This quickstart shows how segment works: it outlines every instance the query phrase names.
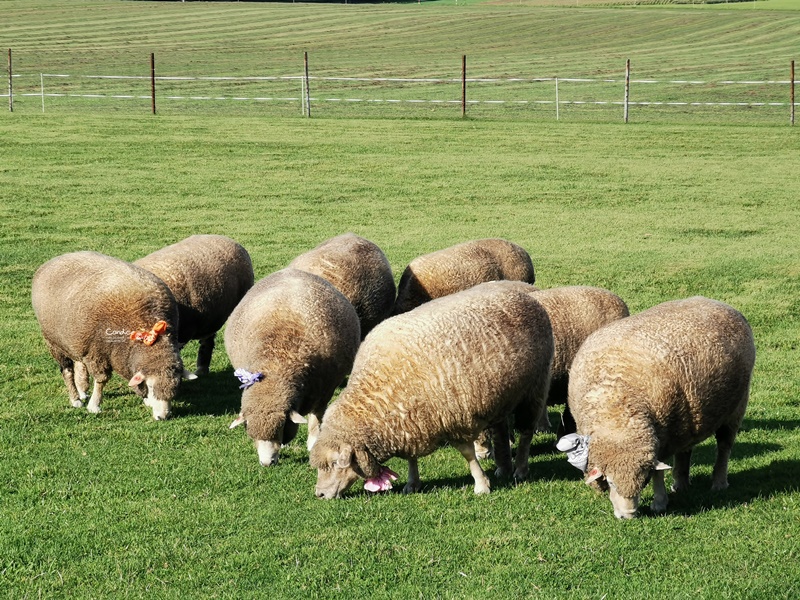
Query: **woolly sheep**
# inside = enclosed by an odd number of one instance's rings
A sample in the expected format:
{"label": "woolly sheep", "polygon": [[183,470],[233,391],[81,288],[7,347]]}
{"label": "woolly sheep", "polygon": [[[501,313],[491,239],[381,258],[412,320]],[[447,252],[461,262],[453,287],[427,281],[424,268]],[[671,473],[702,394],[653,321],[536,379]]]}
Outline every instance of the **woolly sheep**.
{"label": "woolly sheep", "polygon": [[289,266],[320,276],[334,285],[353,305],[360,319],[362,339],[376,325],[387,317],[392,311],[395,299],[396,289],[390,264],[382,250],[373,242],[352,233],[347,233],[328,240],[294,259]]}
{"label": "woolly sheep", "polygon": [[[555,347],[550,389],[547,402],[547,406],[564,405],[558,435],[575,432],[575,423],[567,404],[569,369],[579,348],[590,334],[609,323],[629,316],[628,307],[619,296],[602,288],[586,286],[566,286],[531,292],[532,296],[542,304],[549,316],[553,332]],[[537,428],[541,431],[549,431],[550,427],[547,411],[543,410]]]}
{"label": "woolly sheep", "polygon": [[641,492],[652,475],[654,494],[651,510],[656,513],[666,511],[667,495],[664,483],[664,470],[670,468],[661,461],[675,455],[672,491],[688,487],[692,447],[714,434],[717,442],[717,456],[712,475],[712,490],[726,489],[729,454],[747,407],[750,380],[755,359],[755,348],[751,329],[742,314],[724,303],[700,297],[662,303],[639,314],[610,324],[591,335],[577,353],[570,374],[568,402],[577,423],[577,433],[560,439],[559,449],[567,451],[570,463],[584,470],[586,483],[608,487],[615,517],[632,518],[637,512]]}
{"label": "woolly sheep", "polygon": [[270,275],[255,284],[229,317],[224,336],[225,346],[236,374],[242,381],[241,412],[230,428],[245,423],[248,435],[254,440],[261,465],[267,466],[277,464],[281,444],[289,443],[296,435],[298,423],[306,421],[301,415],[308,415],[308,448],[313,445],[326,407],[336,388],[349,373],[360,342],[360,327],[358,317],[352,305],[333,285],[320,277],[294,268],[287,268]]}
{"label": "woolly sheep", "polygon": [[[567,388],[571,363],[580,346],[589,335],[609,322],[628,316],[628,307],[621,298],[609,291],[601,288],[586,286],[567,286],[541,290],[529,284],[521,282],[501,282],[507,286],[511,286],[521,292],[528,293],[540,303],[546,311],[550,320],[554,341],[554,356],[551,371],[551,379],[547,406],[565,405],[558,431],[558,436],[575,431],[575,424],[567,405]],[[482,435],[476,444],[476,452],[479,458],[487,458],[491,452],[491,444],[487,435]],[[550,431],[550,426],[546,405],[538,418],[537,431]]]}
{"label": "woolly sheep", "polygon": [[491,290],[480,286],[432,301],[408,313],[390,318],[376,327],[361,345],[347,386],[327,410],[318,440],[310,454],[311,465],[318,470],[316,496],[327,499],[340,497],[359,477],[367,479],[367,489],[386,489],[393,474],[380,464],[394,455],[409,460],[409,473],[405,493],[420,490],[418,458],[430,454],[446,441],[456,447],[466,459],[475,482],[474,491],[478,494],[490,492],[490,484],[474,456],[473,442],[487,426],[497,425],[496,450],[501,448],[500,440],[505,439],[504,451],[495,459],[510,472],[511,461],[506,418],[513,411],[517,426],[524,431],[516,459],[515,477],[527,476],[530,443],[537,414],[546,399],[553,345],[550,323],[542,306],[528,295],[496,285]]}
{"label": "woolly sheep", "polygon": [[511,242],[496,237],[465,242],[428,254],[417,257],[408,265],[401,276],[394,310],[394,314],[404,313],[428,301],[464,290],[480,283],[498,280],[517,280],[532,284],[535,280],[534,268],[529,254],[521,247]]}
{"label": "woolly sheep", "polygon": [[182,345],[193,339],[200,340],[196,366],[196,374],[208,374],[217,331],[221,329],[230,314],[255,281],[250,254],[238,243],[225,235],[192,235],[179,242],[156,251],[134,262],[134,264],[156,274],[170,289],[178,302],[179,320],[178,342]]}
{"label": "woolly sheep", "polygon": [[129,381],[129,385],[144,397],[145,404],[151,407],[156,420],[167,419],[171,410],[171,402],[176,394],[183,370],[177,341],[178,311],[174,297],[165,284],[152,273],[124,261],[95,252],[84,251],[61,255],[43,264],[34,274],[32,286],[32,305],[48,349],[60,367],[72,407],[82,407],[88,391],[88,372],[94,379],[94,389],[86,407],[92,413],[100,413],[103,388],[114,371]]}

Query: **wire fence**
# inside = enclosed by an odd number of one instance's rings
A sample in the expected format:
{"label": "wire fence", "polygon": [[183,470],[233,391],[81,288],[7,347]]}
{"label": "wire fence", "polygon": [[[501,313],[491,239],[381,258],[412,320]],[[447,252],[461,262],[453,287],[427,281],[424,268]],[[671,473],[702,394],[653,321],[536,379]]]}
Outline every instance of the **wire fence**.
{"label": "wire fence", "polygon": [[22,104],[26,110],[59,110],[82,101],[147,101],[152,112],[191,110],[196,112],[202,104],[228,105],[227,113],[232,103],[248,105],[281,105],[280,112],[307,116],[330,113],[333,106],[405,107],[406,111],[423,106],[435,108],[460,107],[462,116],[473,115],[477,109],[500,109],[519,115],[526,109],[557,119],[574,116],[577,109],[613,109],[617,117],[627,122],[632,109],[773,109],[766,115],[769,120],[780,119],[794,126],[796,106],[794,60],[787,71],[788,78],[755,80],[655,79],[631,79],[629,60],[623,78],[559,77],[467,77],[466,56],[462,59],[461,77],[442,78],[329,76],[310,75],[307,70],[299,75],[236,76],[156,75],[153,54],[150,75],[104,75],[57,73],[13,74],[9,52],[8,102],[10,111]]}

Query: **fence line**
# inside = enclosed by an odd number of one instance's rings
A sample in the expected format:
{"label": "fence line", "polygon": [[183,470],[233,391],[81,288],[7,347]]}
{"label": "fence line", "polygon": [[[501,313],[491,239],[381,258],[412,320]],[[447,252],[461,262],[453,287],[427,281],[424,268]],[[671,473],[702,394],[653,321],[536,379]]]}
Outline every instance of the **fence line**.
{"label": "fence line", "polygon": [[[156,114],[156,84],[167,82],[295,82],[300,81],[300,95],[249,96],[239,95],[158,95],[164,101],[244,101],[267,102],[300,102],[303,116],[311,117],[311,102],[385,104],[436,104],[443,105],[460,104],[465,117],[467,105],[555,105],[556,119],[560,119],[559,106],[622,106],[624,122],[628,122],[629,108],[634,106],[711,107],[790,107],[790,125],[794,125],[795,106],[794,89],[795,84],[794,61],[791,61],[790,79],[784,80],[775,79],[757,80],[684,80],[632,79],[630,69],[630,60],[626,60],[624,79],[609,78],[555,77],[492,77],[468,78],[466,70],[466,55],[462,56],[461,78],[430,78],[313,76],[308,73],[308,54],[304,53],[303,75],[264,76],[208,76],[156,75],[154,54],[150,54],[150,75],[93,75],[54,73],[39,73],[40,92],[13,92],[13,80],[33,76],[13,73],[11,48],[8,52],[8,94],[0,94],[9,98],[9,112],[14,110],[13,97],[41,97],[43,113],[45,109],[45,98],[130,99],[151,99],[152,113]],[[649,86],[658,84],[699,86],[712,85],[789,86],[789,101],[637,101],[631,100],[631,86],[642,85]],[[328,97],[310,94],[311,81],[318,82],[445,84],[461,83],[461,99]],[[103,80],[151,80],[151,94],[45,92],[45,78]],[[467,99],[467,84],[530,84],[551,82],[555,84],[555,99]],[[562,100],[559,94],[559,83],[623,84],[622,100]]]}

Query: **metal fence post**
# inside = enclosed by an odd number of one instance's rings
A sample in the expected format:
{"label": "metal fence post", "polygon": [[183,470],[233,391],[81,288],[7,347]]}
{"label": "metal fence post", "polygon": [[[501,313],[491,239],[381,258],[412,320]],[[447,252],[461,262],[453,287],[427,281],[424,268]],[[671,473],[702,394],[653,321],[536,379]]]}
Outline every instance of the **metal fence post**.
{"label": "metal fence post", "polygon": [[306,51],[304,54],[304,71],[305,91],[306,113],[306,117],[309,118],[311,117],[309,81],[308,53],[308,52]]}
{"label": "metal fence post", "polygon": [[13,76],[12,63],[12,51],[10,47],[8,50],[8,73],[9,107],[9,111],[13,113],[13,85],[12,80]]}
{"label": "metal fence post", "polygon": [[155,115],[156,113],[156,95],[155,72],[155,68],[154,53],[150,53],[150,58],[151,85],[151,96],[152,114]]}
{"label": "metal fence post", "polygon": [[625,82],[624,105],[624,122],[628,124],[629,116],[629,106],[630,84],[630,59],[626,60]]}
{"label": "metal fence post", "polygon": [[795,121],[795,62],[794,60],[791,61],[790,78],[790,125],[794,127]]}

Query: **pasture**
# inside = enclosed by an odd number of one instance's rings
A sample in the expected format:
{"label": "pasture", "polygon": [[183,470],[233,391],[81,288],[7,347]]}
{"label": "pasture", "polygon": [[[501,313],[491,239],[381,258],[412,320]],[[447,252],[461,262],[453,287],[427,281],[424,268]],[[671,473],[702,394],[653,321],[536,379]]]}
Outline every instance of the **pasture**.
{"label": "pasture", "polygon": [[[691,112],[627,124],[591,116],[558,122],[487,112],[463,120],[452,114],[359,115],[341,109],[306,120],[299,115],[184,107],[149,116],[146,104],[63,103],[42,114],[32,99],[13,112],[0,112],[0,590],[9,598],[64,597],[331,597],[794,598],[800,593],[800,496],[796,477],[800,463],[800,286],[798,136],[783,117],[775,124],[743,116],[707,123],[707,113]],[[283,267],[296,255],[346,230],[377,242],[387,255],[397,277],[412,257],[471,238],[499,236],[518,242],[531,253],[540,287],[591,283],[617,292],[635,313],[665,300],[701,294],[730,303],[744,313],[754,329],[758,354],[748,411],[732,454],[728,491],[709,492],[714,446],[709,440],[696,450],[689,493],[671,496],[666,516],[649,515],[650,489],[638,521],[617,522],[608,499],[594,494],[553,446],[554,434],[534,437],[530,480],[517,484],[492,477],[492,494],[476,497],[463,457],[449,447],[419,461],[423,493],[370,495],[356,486],[343,501],[317,501],[302,430],[275,468],[262,468],[244,431],[227,429],[239,407],[239,387],[219,339],[210,376],[185,383],[172,420],[157,423],[121,378],[111,379],[100,415],[69,408],[63,382],[41,339],[30,305],[30,278],[39,265],[57,254],[91,248],[129,261],[197,232],[229,234],[250,250],[257,279]],[[84,72],[133,72],[152,50],[180,71],[252,74],[261,62],[280,72],[295,64],[304,48],[315,49],[336,70],[376,75],[375,63],[410,74],[441,73],[465,51],[484,73],[519,72],[529,60],[540,70],[582,64],[591,75],[611,72],[629,54],[652,73],[703,73],[716,78],[769,76],[758,64],[788,64],[800,24],[798,11],[703,7],[580,8],[491,3],[340,6],[302,4],[1,0],[0,47],[14,47],[20,72],[80,64]],[[406,481],[405,464],[395,458],[387,464],[401,475],[396,490]],[[565,40],[565,25],[586,28]],[[191,365],[196,343],[183,352]]]}

